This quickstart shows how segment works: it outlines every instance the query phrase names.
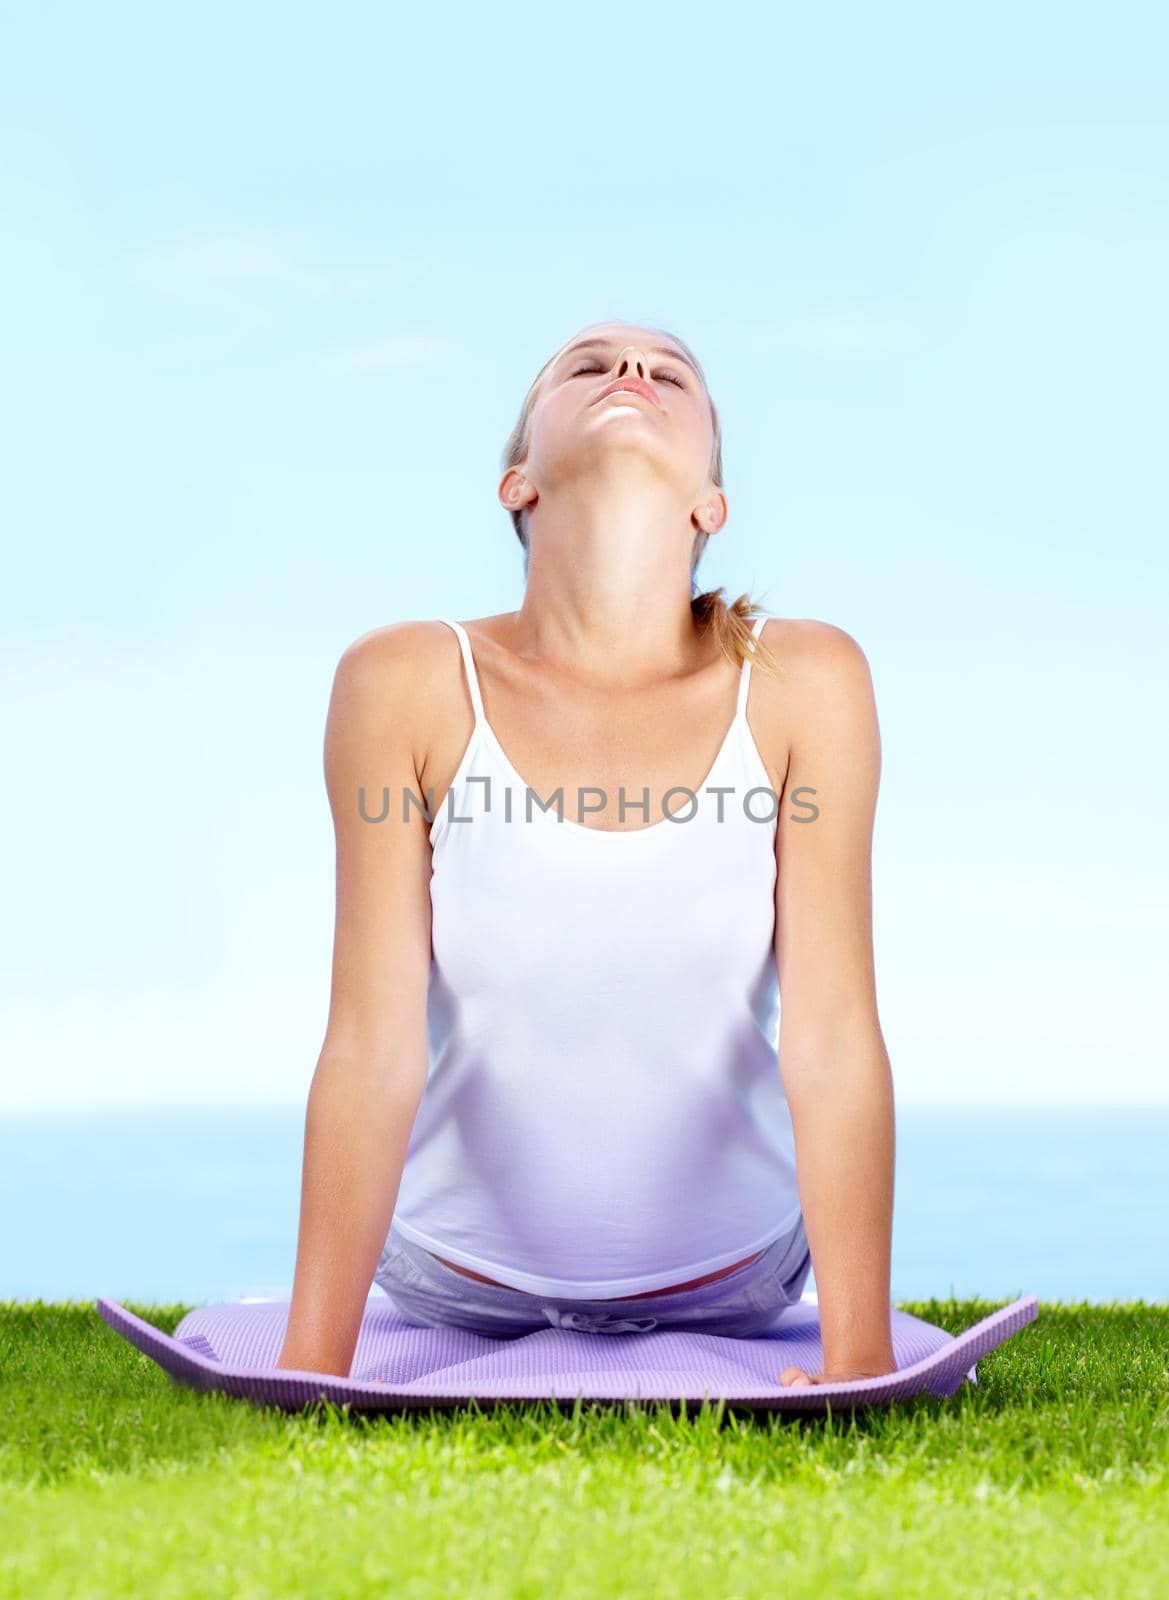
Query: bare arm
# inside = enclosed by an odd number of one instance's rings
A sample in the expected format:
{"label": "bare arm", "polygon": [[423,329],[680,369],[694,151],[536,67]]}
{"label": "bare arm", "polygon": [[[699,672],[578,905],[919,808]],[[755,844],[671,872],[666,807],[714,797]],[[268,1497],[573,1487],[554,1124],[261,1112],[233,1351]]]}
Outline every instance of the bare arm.
{"label": "bare arm", "polygon": [[[309,1092],[305,1129],[299,1235],[289,1322],[276,1366],[348,1376],[372,1279],[392,1219],[411,1131],[429,1070],[426,1010],[431,945],[428,824],[419,810],[402,820],[403,790],[410,789],[422,800],[407,710],[417,660],[418,624],[402,623],[364,635],[346,650],[336,671],[326,727],[324,761],[336,842],[336,909],[331,998],[326,1034]],[[365,817],[381,817],[385,788],[390,796],[385,821],[363,821],[358,805],[363,787]]]}
{"label": "bare arm", "polygon": [[879,728],[868,662],[855,639],[829,623],[794,622],[790,675],[790,744],[787,774],[777,829],[776,956],[781,998],[779,1065],[793,1119],[800,1195],[816,1281],[825,1375],[875,1375],[896,1369],[889,1316],[895,1133],[892,1075],[877,1011],[873,950],[871,851],[881,760]]}

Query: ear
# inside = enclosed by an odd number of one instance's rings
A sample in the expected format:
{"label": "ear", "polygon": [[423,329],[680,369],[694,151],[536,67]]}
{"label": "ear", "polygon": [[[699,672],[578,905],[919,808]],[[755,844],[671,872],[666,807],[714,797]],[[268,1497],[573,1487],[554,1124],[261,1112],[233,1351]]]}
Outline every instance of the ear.
{"label": "ear", "polygon": [[716,487],[711,496],[695,510],[695,519],[701,531],[709,536],[719,532],[726,523],[728,515],[728,507],[725,494]]}
{"label": "ear", "polygon": [[507,511],[512,512],[527,508],[538,500],[538,493],[534,485],[517,469],[512,467],[505,472],[499,484],[498,495],[500,502]]}

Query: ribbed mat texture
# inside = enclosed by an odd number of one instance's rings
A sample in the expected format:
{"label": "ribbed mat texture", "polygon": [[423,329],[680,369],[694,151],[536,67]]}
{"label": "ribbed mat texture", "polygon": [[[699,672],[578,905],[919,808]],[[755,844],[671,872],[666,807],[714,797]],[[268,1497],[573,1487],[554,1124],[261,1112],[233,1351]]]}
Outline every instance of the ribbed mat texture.
{"label": "ribbed mat texture", "polygon": [[100,1298],[96,1305],[104,1321],[181,1384],[291,1411],[323,1398],[357,1410],[393,1410],[504,1400],[716,1400],[761,1410],[819,1411],[888,1402],[926,1391],[945,1398],[954,1395],[966,1379],[977,1383],[976,1362],[1038,1316],[1037,1297],[1028,1295],[1010,1303],[956,1335],[894,1307],[890,1318],[898,1370],[877,1378],[795,1387],[780,1386],[779,1375],[789,1365],[820,1372],[822,1355],[817,1305],[804,1301],[787,1309],[774,1330],[762,1336],[736,1337],[667,1329],[617,1335],[552,1327],[503,1340],[452,1328],[419,1327],[406,1322],[387,1297],[368,1299],[349,1378],[275,1368],[291,1307],[288,1301],[207,1305],[188,1312],[171,1337],[113,1300]]}

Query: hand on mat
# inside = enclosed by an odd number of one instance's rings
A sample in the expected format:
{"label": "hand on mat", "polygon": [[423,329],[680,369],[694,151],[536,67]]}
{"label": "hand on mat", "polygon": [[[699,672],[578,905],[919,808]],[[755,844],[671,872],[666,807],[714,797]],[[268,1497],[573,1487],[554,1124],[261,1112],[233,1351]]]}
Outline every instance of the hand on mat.
{"label": "hand on mat", "polygon": [[852,1369],[811,1374],[804,1369],[790,1365],[781,1372],[779,1380],[782,1386],[807,1386],[834,1383],[885,1375],[897,1370],[895,1363],[880,1370],[866,1369]]}

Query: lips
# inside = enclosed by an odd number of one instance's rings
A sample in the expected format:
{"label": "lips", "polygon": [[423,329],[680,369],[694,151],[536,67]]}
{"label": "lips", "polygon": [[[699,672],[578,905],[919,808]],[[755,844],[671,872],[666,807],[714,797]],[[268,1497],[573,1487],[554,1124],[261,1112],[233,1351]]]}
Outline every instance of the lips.
{"label": "lips", "polygon": [[656,395],[649,385],[638,379],[624,378],[615,381],[605,388],[597,398],[596,403],[612,394],[620,392],[631,393],[645,399],[656,406],[660,404]]}

